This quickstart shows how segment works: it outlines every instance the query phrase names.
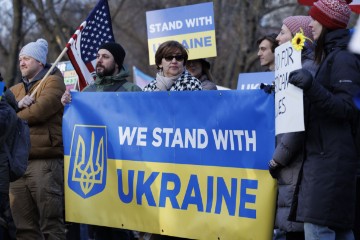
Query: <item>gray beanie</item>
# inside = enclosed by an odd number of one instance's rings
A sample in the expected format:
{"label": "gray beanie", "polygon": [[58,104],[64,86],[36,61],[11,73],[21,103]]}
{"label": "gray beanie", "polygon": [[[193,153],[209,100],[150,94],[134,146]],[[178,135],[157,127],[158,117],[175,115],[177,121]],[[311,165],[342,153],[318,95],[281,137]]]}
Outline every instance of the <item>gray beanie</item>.
{"label": "gray beanie", "polygon": [[44,65],[46,64],[46,60],[48,51],[48,44],[46,40],[41,38],[35,42],[31,42],[24,46],[21,50],[19,56],[25,55],[33,58],[40,62]]}

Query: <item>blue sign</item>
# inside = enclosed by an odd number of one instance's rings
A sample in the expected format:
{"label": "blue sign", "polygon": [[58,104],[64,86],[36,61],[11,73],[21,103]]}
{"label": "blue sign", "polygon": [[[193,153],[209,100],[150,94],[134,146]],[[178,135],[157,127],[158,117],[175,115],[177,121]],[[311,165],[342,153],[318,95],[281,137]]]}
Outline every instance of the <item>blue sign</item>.
{"label": "blue sign", "polygon": [[237,91],[238,90],[249,90],[260,89],[260,85],[261,83],[268,84],[273,84],[273,83],[275,79],[275,73],[273,72],[257,72],[255,73],[240,73],[238,79]]}
{"label": "blue sign", "polygon": [[151,11],[146,12],[147,28],[148,39],[159,38],[169,36],[188,34],[192,33],[210,31],[215,31],[215,25],[213,17],[213,2],[208,3],[196,4],[195,5],[178,7],[166,9]]}

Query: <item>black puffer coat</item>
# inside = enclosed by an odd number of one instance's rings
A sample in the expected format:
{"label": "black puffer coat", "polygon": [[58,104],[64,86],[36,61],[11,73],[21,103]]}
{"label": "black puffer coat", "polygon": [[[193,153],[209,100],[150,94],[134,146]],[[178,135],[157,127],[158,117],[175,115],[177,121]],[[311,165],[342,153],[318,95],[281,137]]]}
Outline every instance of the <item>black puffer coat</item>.
{"label": "black puffer coat", "polygon": [[306,122],[305,155],[302,178],[300,183],[297,213],[297,220],[315,224],[343,229],[351,229],[354,220],[355,202],[356,158],[356,150],[351,132],[351,119],[354,115],[355,109],[353,102],[353,96],[360,91],[360,62],[358,58],[344,49],[350,38],[348,30],[342,29],[330,32],[326,35],[325,48],[327,54],[319,69],[311,88],[303,93],[310,102],[309,117]]}
{"label": "black puffer coat", "polygon": [[7,151],[5,151],[5,147],[12,149],[14,142],[14,137],[16,129],[17,116],[15,111],[4,99],[0,101],[0,193],[5,193],[6,195],[9,191],[9,161]]}

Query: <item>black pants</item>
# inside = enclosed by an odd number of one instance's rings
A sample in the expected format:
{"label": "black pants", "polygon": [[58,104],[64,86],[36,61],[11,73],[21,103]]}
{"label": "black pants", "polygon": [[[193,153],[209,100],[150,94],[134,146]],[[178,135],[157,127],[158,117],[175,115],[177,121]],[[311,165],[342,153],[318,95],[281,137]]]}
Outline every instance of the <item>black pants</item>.
{"label": "black pants", "polygon": [[0,234],[0,239],[3,240],[15,240],[16,229],[11,213],[8,193],[0,193],[0,229],[1,227]]}
{"label": "black pants", "polygon": [[286,240],[303,240],[305,239],[304,232],[287,232],[286,235]]}
{"label": "black pants", "polygon": [[132,232],[128,230],[124,229],[113,228],[109,227],[98,226],[92,225],[87,226],[90,227],[92,230],[94,234],[95,240],[131,240],[133,239]]}

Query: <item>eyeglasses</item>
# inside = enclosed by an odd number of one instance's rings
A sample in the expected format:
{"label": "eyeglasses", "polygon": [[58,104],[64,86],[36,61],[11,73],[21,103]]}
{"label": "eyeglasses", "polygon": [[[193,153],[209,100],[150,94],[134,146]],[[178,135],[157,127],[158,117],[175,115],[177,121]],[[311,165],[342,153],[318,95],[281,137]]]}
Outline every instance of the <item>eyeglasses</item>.
{"label": "eyeglasses", "polygon": [[168,56],[162,57],[168,62],[169,62],[173,60],[175,57],[176,61],[177,61],[179,62],[184,60],[184,56],[182,55],[175,55],[173,56]]}

